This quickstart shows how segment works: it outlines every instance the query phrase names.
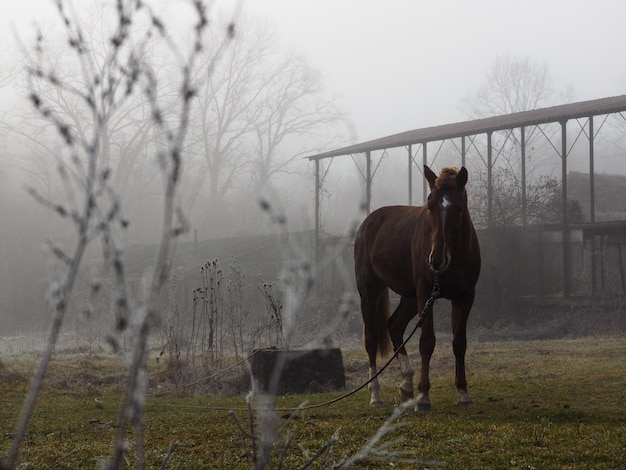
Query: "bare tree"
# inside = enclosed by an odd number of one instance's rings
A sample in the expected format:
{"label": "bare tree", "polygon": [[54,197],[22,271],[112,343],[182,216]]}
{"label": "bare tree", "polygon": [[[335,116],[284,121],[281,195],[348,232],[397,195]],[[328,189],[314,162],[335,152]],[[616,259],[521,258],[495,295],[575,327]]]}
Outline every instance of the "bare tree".
{"label": "bare tree", "polygon": [[535,109],[548,106],[554,104],[557,98],[547,64],[540,64],[527,57],[517,58],[507,55],[501,55],[496,58],[488,72],[484,82],[476,92],[468,95],[461,101],[460,108],[469,119],[477,119]]}
{"label": "bare tree", "polygon": [[[145,212],[145,200],[155,198],[159,193],[159,167],[149,162],[159,143],[161,131],[152,118],[150,106],[140,93],[128,93],[123,101],[111,107],[101,96],[98,104],[102,108],[101,135],[98,142],[101,158],[111,170],[111,185],[125,202],[125,210],[131,216]],[[79,94],[66,92],[71,89],[80,90],[85,79],[81,64],[76,61],[71,49],[58,46],[66,41],[52,34],[46,34],[46,41],[40,42],[39,60],[43,69],[54,70],[56,81],[65,85],[63,90],[44,82],[30,81],[21,85],[19,89],[36,92],[51,108],[71,126],[77,140],[88,141],[94,131],[91,117],[92,111]],[[29,153],[19,166],[30,176],[30,182],[43,196],[50,198],[60,190],[60,182],[53,177],[62,145],[50,145],[56,132],[54,124],[38,111],[16,106],[15,114],[19,120],[10,126],[12,134],[20,136]],[[108,68],[120,66],[107,60],[110,39],[104,31],[111,21],[111,11],[94,1],[92,7],[79,17],[85,33],[84,46],[92,58],[98,74],[103,76],[117,72]],[[146,61],[149,56],[152,73],[155,77],[162,77],[167,73],[156,41],[144,41],[142,54]],[[165,110],[177,102],[176,91],[171,87],[164,87],[160,98],[163,102],[168,101]],[[138,223],[134,231],[144,229]],[[118,84],[115,93],[120,93],[122,89]]]}
{"label": "bare tree", "polygon": [[[93,241],[101,241],[104,260],[112,266],[117,286],[117,297],[114,302],[117,333],[131,338],[128,378],[110,468],[120,468],[123,456],[128,451],[125,438],[128,427],[133,425],[136,437],[137,469],[145,465],[143,442],[143,400],[146,384],[147,339],[151,330],[159,320],[159,297],[168,277],[170,243],[185,230],[186,224],[177,204],[182,162],[182,152],[192,99],[195,94],[191,79],[191,72],[202,48],[201,38],[208,23],[203,3],[194,1],[197,18],[194,43],[188,56],[173,47],[166,26],[147,4],[140,2],[117,2],[114,25],[105,54],[96,56],[87,41],[89,34],[64,1],[55,2],[66,33],[66,40],[80,71],[81,80],[76,83],[65,82],[54,67],[47,64],[44,58],[45,37],[39,33],[34,54],[28,60],[28,75],[31,82],[30,101],[41,117],[53,126],[65,149],[57,158],[59,177],[65,189],[65,200],[52,200],[31,189],[32,196],[74,227],[74,244],[70,252],[51,242],[51,252],[60,267],[50,286],[49,299],[54,313],[47,343],[26,398],[6,462],[0,464],[4,468],[15,468],[20,448],[40,388],[55,347],[86,250]],[[161,139],[155,158],[163,176],[162,209],[162,227],[153,270],[145,276],[144,300],[134,305],[126,294],[124,267],[122,260],[123,249],[116,236],[129,225],[121,209],[120,198],[111,185],[111,168],[104,140],[110,116],[136,95],[141,95],[147,104],[153,124],[158,128]],[[152,37],[158,37],[169,50],[171,58],[179,67],[178,102],[169,116],[159,93],[160,87],[153,70],[144,59],[144,47]],[[40,92],[44,87],[87,109],[86,118],[80,120]],[[92,293],[100,289],[95,279],[92,284]],[[232,37],[233,28],[229,28],[227,37]],[[110,342],[117,343],[115,335]]]}
{"label": "bare tree", "polygon": [[[191,116],[192,102],[197,93],[194,71],[203,50],[202,40],[209,21],[201,1],[193,1],[196,12],[193,44],[186,54],[174,45],[164,21],[144,2],[119,0],[116,4],[114,27],[109,36],[108,47],[102,56],[95,56],[87,40],[89,33],[63,0],[56,0],[58,12],[67,36],[66,40],[80,71],[81,80],[69,83],[62,79],[54,66],[48,66],[43,58],[46,36],[40,34],[33,55],[29,57],[27,71],[31,84],[29,99],[39,115],[50,124],[61,144],[60,152],[54,155],[57,171],[64,192],[60,195],[44,195],[34,188],[29,191],[34,199],[63,220],[73,230],[72,243],[68,249],[50,241],[49,248],[58,268],[50,284],[49,297],[53,316],[47,343],[27,394],[7,459],[0,463],[0,468],[16,469],[19,453],[35,403],[62,328],[88,247],[100,243],[103,263],[109,265],[115,285],[112,307],[115,327],[108,341],[117,348],[122,337],[128,344],[128,370],[111,457],[106,467],[110,469],[120,469],[130,448],[127,438],[129,428],[133,429],[137,468],[145,468],[144,433],[144,400],[147,383],[148,337],[162,317],[159,302],[163,290],[170,277],[170,245],[187,227],[186,219],[179,206],[186,136]],[[121,167],[112,165],[112,148],[104,140],[113,116],[136,96],[140,96],[153,128],[152,158],[157,165],[163,186],[161,193],[161,227],[152,269],[143,276],[143,294],[141,300],[130,297],[123,257],[124,250],[123,235],[130,223],[123,210],[123,201],[114,185],[115,173]],[[298,313],[313,287],[315,272],[313,264],[286,238],[292,260],[287,262],[281,278],[285,293],[281,324],[285,340],[288,344],[296,329]],[[250,401],[259,404],[255,410],[260,424],[258,453],[254,463],[255,469],[271,466],[272,450],[277,446],[275,394],[263,394],[253,388]],[[173,98],[166,90],[145,54],[148,42],[157,39],[169,52],[171,61],[177,65],[176,94]],[[43,91],[53,90],[88,111],[79,119]],[[230,23],[208,69],[211,74],[234,36],[234,25]],[[287,236],[286,220],[283,214],[275,214],[268,203],[265,208]],[[390,428],[388,422],[368,445],[369,453],[380,451],[376,443]],[[91,294],[95,296],[102,287],[99,279],[89,279]],[[174,449],[173,445],[163,463],[163,468]],[[275,391],[279,373],[275,373],[273,382]]]}
{"label": "bare tree", "polygon": [[5,62],[0,65],[0,89],[10,85],[19,75],[19,70],[18,63],[12,62]]}
{"label": "bare tree", "polygon": [[[335,138],[336,133],[331,126],[344,118],[330,99],[325,98],[320,74],[313,70],[301,56],[283,51],[270,25],[244,18],[237,43],[230,48],[209,76],[205,72],[198,78],[206,80],[199,91],[198,104],[190,131],[189,150],[196,158],[192,168],[191,184],[187,196],[187,207],[193,206],[201,194],[206,194],[210,211],[218,215],[218,211],[226,212],[230,196],[243,193],[247,199],[258,197],[260,192],[277,173],[295,171],[293,162],[316,146],[322,146]],[[207,47],[206,55],[210,58],[213,50]],[[214,38],[209,38],[209,44],[219,44]]]}
{"label": "bare tree", "polygon": [[[190,206],[194,203],[203,187],[207,189],[209,202],[214,206],[222,202],[225,195],[233,188],[236,177],[249,164],[243,145],[245,137],[251,130],[248,110],[255,102],[259,94],[265,85],[262,75],[263,65],[271,39],[266,29],[245,27],[242,31],[238,40],[225,54],[222,61],[212,70],[201,70],[202,85],[199,90],[198,102],[190,132],[190,150],[192,154],[199,157],[189,197]],[[209,59],[215,53],[213,48],[207,48],[205,52]],[[210,37],[209,43],[217,43],[217,39]]]}
{"label": "bare tree", "polygon": [[276,65],[272,81],[263,93],[262,99],[255,111],[253,148],[254,146],[253,177],[255,193],[260,194],[264,188],[270,184],[272,177],[280,173],[289,172],[294,161],[337,138],[336,132],[333,127],[346,118],[344,114],[336,108],[332,100],[324,96],[320,74],[309,66],[303,57],[292,53],[287,55]]}
{"label": "bare tree", "polygon": [[[534,182],[527,185],[525,195],[521,190],[522,184],[519,177],[509,167],[501,167],[494,170],[493,179],[493,192],[498,195],[495,199],[492,210],[492,222],[495,227],[509,227],[523,225],[524,221],[531,224],[558,224],[561,220],[561,185],[556,178],[543,175]],[[488,225],[487,203],[487,189],[485,184],[473,185],[472,194],[472,199],[476,201],[472,203],[472,218],[477,225],[484,226]],[[583,221],[582,209],[577,200],[568,200],[569,220],[573,223],[579,223]],[[475,175],[478,180],[486,181],[486,174],[482,172]],[[522,201],[525,196],[526,202]],[[525,207],[526,213],[522,212]]]}
{"label": "bare tree", "polygon": [[[484,213],[483,225],[515,222],[524,224],[530,221],[544,219],[548,209],[535,206],[548,203],[547,193],[552,194],[554,189],[551,184],[554,180],[551,175],[542,174],[543,167],[552,168],[549,156],[553,154],[551,141],[559,128],[552,125],[545,125],[540,132],[528,132],[525,137],[526,161],[522,164],[521,153],[521,135],[516,130],[493,132],[492,141],[494,158],[490,167],[483,155],[478,155],[484,166],[474,165],[475,183],[471,187],[486,191],[489,184],[495,187],[494,180],[504,190],[493,191],[492,213],[488,215],[487,198],[472,198],[472,204],[476,204],[477,223],[481,225],[480,214]],[[540,64],[528,58],[517,58],[509,56],[498,56],[488,72],[484,84],[475,92],[465,97],[460,104],[461,109],[470,120],[531,110],[571,100],[572,90],[556,93],[547,64]]]}

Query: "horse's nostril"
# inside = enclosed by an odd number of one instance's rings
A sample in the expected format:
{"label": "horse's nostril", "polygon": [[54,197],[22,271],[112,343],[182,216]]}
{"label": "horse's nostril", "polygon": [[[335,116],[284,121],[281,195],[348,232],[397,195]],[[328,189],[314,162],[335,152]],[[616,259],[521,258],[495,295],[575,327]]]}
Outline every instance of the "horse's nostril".
{"label": "horse's nostril", "polygon": [[429,254],[428,259],[428,263],[432,266],[434,264],[436,264],[436,262],[432,254],[433,253]]}
{"label": "horse's nostril", "polygon": [[435,271],[438,271],[440,267],[440,263],[439,260],[438,260],[430,254],[428,259],[430,267]]}
{"label": "horse's nostril", "polygon": [[430,254],[428,258],[429,265],[432,270],[441,272],[446,270],[448,268],[450,261],[450,257],[447,255],[443,255],[442,259],[438,259],[431,254]]}

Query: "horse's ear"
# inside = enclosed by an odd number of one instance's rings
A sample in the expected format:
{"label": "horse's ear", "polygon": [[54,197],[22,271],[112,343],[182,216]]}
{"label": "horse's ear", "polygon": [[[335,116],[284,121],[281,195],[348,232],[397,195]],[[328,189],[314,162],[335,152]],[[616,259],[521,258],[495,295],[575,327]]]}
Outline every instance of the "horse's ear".
{"label": "horse's ear", "polygon": [[462,167],[457,174],[456,181],[457,182],[457,186],[459,189],[463,189],[468,179],[468,173],[466,168]]}
{"label": "horse's ear", "polygon": [[435,182],[437,178],[437,175],[426,165],[424,165],[424,175],[426,179],[427,180],[431,191],[432,191],[436,188]]}

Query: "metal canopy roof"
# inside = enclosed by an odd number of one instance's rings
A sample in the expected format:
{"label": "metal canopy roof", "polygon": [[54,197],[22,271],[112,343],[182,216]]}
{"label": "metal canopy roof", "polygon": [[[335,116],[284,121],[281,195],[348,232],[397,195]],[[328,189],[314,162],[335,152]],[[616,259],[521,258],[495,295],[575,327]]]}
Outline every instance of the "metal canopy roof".
{"label": "metal canopy roof", "polygon": [[549,123],[626,111],[626,95],[579,102],[520,112],[504,115],[413,130],[392,135],[309,156],[308,160],[318,160],[326,158],[411,145],[491,132]]}

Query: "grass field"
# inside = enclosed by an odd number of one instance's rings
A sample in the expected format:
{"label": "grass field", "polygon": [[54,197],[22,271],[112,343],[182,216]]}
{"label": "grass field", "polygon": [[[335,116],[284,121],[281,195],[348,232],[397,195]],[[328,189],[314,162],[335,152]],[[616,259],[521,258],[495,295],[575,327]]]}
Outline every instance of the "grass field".
{"label": "grass field", "polygon": [[[626,468],[626,338],[591,338],[571,340],[470,343],[468,353],[468,378],[475,405],[465,410],[456,407],[453,383],[454,363],[450,347],[440,340],[433,360],[431,400],[434,408],[430,413],[405,412],[398,421],[406,424],[387,435],[388,450],[401,451],[406,458],[417,459],[423,464],[393,462],[393,468],[499,468],[527,469],[584,468],[595,469]],[[24,468],[96,468],[99,461],[107,458],[111,450],[119,407],[120,385],[123,378],[122,358],[94,355],[58,356],[54,361],[31,422],[19,459]],[[146,449],[149,468],[159,468],[171,445],[177,443],[166,468],[252,468],[250,439],[235,424],[229,410],[245,428],[249,425],[243,397],[177,396],[170,394],[155,396],[156,392],[168,391],[168,384],[158,379],[166,376],[163,364],[152,363],[149,397],[146,402]],[[311,468],[326,468],[359,450],[399,405],[396,395],[397,369],[386,370],[382,381],[385,406],[375,409],[368,408],[368,393],[364,390],[331,406],[301,411],[290,419],[290,411],[279,411],[281,425],[273,468],[297,468],[329,441],[335,430],[340,429],[332,449],[314,462]],[[0,455],[6,455],[35,357],[1,357],[0,368]],[[364,352],[343,351],[349,388],[357,385],[367,377]],[[295,407],[302,403],[317,404],[342,394],[340,393],[278,397],[279,408]],[[389,462],[372,457],[357,468],[381,468],[391,466]],[[128,461],[131,468],[133,455],[129,454]],[[278,454],[286,447],[283,458]]]}

